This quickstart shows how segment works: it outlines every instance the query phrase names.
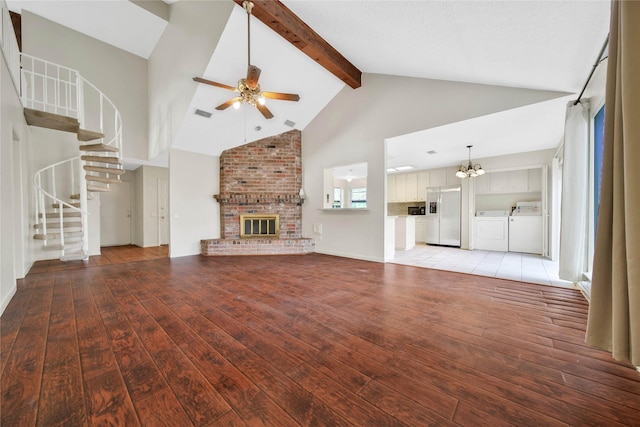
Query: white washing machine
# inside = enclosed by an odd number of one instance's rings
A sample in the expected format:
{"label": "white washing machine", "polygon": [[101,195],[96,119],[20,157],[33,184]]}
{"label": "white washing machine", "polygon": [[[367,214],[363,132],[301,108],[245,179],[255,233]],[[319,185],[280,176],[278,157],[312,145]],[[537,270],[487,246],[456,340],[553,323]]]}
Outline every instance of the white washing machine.
{"label": "white washing machine", "polygon": [[475,232],[474,239],[474,249],[509,252],[509,210],[492,210],[490,211],[477,211],[476,216],[474,219],[475,224],[474,228]]}

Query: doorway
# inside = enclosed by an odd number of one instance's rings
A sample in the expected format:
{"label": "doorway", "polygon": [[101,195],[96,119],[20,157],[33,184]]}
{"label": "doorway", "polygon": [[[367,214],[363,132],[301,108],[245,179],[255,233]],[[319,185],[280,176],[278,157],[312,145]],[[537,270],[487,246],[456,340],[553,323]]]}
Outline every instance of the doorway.
{"label": "doorway", "polygon": [[123,180],[121,183],[111,186],[111,191],[102,193],[100,197],[100,224],[101,246],[111,246],[128,245],[132,243],[131,222],[131,183]]}
{"label": "doorway", "polygon": [[158,178],[158,226],[159,246],[169,244],[169,224],[168,191],[168,180],[164,178]]}

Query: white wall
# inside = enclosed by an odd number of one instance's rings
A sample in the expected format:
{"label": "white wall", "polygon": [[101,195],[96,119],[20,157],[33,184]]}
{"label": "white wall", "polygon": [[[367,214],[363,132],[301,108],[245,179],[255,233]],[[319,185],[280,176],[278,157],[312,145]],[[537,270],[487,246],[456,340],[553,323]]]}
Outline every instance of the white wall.
{"label": "white wall", "polygon": [[220,212],[219,203],[213,198],[213,194],[218,194],[220,190],[219,175],[219,157],[192,153],[173,149],[170,153],[170,242],[170,256],[174,257],[201,254],[200,239],[209,239],[220,238]]}
{"label": "white wall", "polygon": [[[316,252],[384,262],[384,245],[386,174],[384,139],[551,99],[565,95],[558,93],[464,83],[369,74],[363,74],[362,87],[356,90],[345,88],[333,100],[303,131],[303,159],[304,189],[308,196],[303,208],[303,236],[316,238]],[[322,210],[322,195],[323,169],[334,166],[363,162],[368,162],[368,212],[330,212]],[[322,224],[323,235],[313,235],[313,224]]]}
{"label": "white wall", "polygon": [[[16,159],[25,159],[28,154],[29,135],[18,96],[3,55],[0,56],[0,192],[0,315],[4,310],[17,290],[16,280],[23,277],[33,261],[26,241],[21,238],[28,231],[28,213],[23,209],[24,205],[17,205],[15,201],[20,200],[19,193],[24,191],[27,196],[31,193],[26,188],[21,188],[20,175],[24,176],[24,170],[20,170],[20,165],[15,163]],[[22,166],[29,162],[23,162]]]}
{"label": "white wall", "polygon": [[483,169],[488,172],[495,172],[509,170],[532,168],[542,165],[550,165],[556,150],[556,148],[550,149],[492,157],[479,159],[475,159],[474,162],[482,165]]}
{"label": "white wall", "polygon": [[148,122],[147,60],[45,19],[25,10],[22,15],[22,46],[25,53],[78,70],[84,77],[109,97],[119,110],[123,121],[123,149],[125,157],[147,160]]}
{"label": "white wall", "polygon": [[235,3],[230,1],[194,1],[182,0],[171,5],[169,25],[164,32],[149,59],[148,83],[149,87],[149,143],[148,150],[149,158],[153,158],[170,148],[174,137],[179,129],[190,102],[196,92],[196,83],[192,81],[193,77],[202,74],[208,64]]}

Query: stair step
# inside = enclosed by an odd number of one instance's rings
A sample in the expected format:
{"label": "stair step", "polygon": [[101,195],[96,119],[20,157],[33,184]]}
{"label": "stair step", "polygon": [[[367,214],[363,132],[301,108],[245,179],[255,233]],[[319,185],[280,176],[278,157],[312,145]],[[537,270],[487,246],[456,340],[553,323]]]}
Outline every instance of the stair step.
{"label": "stair step", "polygon": [[28,125],[75,133],[79,130],[79,121],[75,118],[56,114],[32,109],[26,108],[24,110],[24,115]]}
{"label": "stair step", "polygon": [[110,190],[110,188],[101,186],[91,185],[87,185],[87,191],[94,192],[109,192]]}
{"label": "stair step", "polygon": [[100,176],[94,175],[86,175],[85,177],[87,181],[89,181],[105,183],[109,184],[114,183],[121,183],[120,179],[116,178],[108,178]]}
{"label": "stair step", "polygon": [[[79,200],[80,198],[80,194],[73,194],[69,196],[70,199],[75,200]],[[90,194],[87,195],[87,200],[93,200],[93,196]]]}
{"label": "stair step", "polygon": [[[46,234],[38,233],[39,234],[34,234],[33,238],[36,240],[56,240],[60,238],[61,234],[59,233],[50,233]],[[74,238],[83,237],[83,233],[82,231],[79,231],[75,232],[67,232],[63,233],[65,238],[65,239],[70,238]]]}
{"label": "stair step", "polygon": [[[69,205],[70,205],[77,208],[80,208],[80,203],[76,203],[78,202],[75,203],[63,204],[62,203],[62,208],[69,208],[68,204]],[[57,203],[53,203],[52,206],[55,209],[60,209],[61,205],[61,204]]]}
{"label": "stair step", "polygon": [[81,252],[70,254],[66,254],[59,259],[64,262],[71,261],[86,260],[89,258],[87,254],[86,255],[83,251],[79,251]]}
{"label": "stair step", "polygon": [[[63,218],[77,217],[81,217],[83,213],[79,212],[63,212]],[[59,213],[55,213],[49,212],[50,213],[46,213],[46,218],[57,218],[59,217]],[[39,215],[38,213],[38,218],[43,218],[44,215],[41,212]]]}
{"label": "stair step", "polygon": [[81,159],[86,161],[95,162],[99,162],[112,164],[123,165],[123,162],[118,157],[106,156],[91,156],[87,155],[85,156],[81,156]]}
{"label": "stair step", "polygon": [[78,137],[78,140],[81,141],[86,142],[98,139],[104,138],[105,135],[103,133],[99,132],[82,129],[78,129],[77,133]]}
{"label": "stair step", "polygon": [[68,243],[64,245],[55,244],[53,245],[44,245],[42,246],[42,250],[48,251],[46,250],[54,251],[65,250],[77,248],[81,248],[83,246],[83,242],[78,242]]}
{"label": "stair step", "polygon": [[[82,222],[63,222],[63,228],[75,228],[82,227]],[[48,229],[49,228],[60,228],[60,223],[58,222],[49,222],[46,224]],[[39,223],[34,225],[34,229],[40,229],[44,227],[44,223]]]}
{"label": "stair step", "polygon": [[118,147],[110,146],[112,145],[100,144],[90,144],[86,145],[82,145],[78,148],[82,151],[87,151],[108,152],[118,152],[120,151]]}
{"label": "stair step", "polygon": [[84,169],[84,170],[111,174],[120,175],[125,173],[125,169],[120,169],[105,167],[86,165],[85,164]]}
{"label": "stair step", "polygon": [[100,151],[112,153],[116,153],[121,152],[119,148],[112,145],[102,144],[88,144],[86,145],[81,145],[80,147],[80,151]]}

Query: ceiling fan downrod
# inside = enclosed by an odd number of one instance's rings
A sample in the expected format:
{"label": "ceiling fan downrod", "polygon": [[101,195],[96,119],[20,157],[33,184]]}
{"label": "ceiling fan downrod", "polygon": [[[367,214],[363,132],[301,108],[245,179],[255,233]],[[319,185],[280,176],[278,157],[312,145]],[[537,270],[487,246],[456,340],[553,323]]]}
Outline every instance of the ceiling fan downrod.
{"label": "ceiling fan downrod", "polygon": [[250,52],[250,18],[254,4],[253,2],[246,0],[243,3],[243,8],[246,10],[247,14],[247,47],[248,45],[247,52],[248,56],[247,63],[248,66],[251,65]]}

